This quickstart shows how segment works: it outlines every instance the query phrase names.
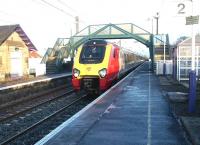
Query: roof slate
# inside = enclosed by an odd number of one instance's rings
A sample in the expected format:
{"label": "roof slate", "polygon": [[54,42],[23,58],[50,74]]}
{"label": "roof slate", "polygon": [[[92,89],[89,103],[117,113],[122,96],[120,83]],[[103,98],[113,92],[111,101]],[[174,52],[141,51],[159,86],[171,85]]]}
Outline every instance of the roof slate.
{"label": "roof slate", "polygon": [[[185,40],[178,44],[178,46],[191,46],[192,44],[192,38],[189,38]],[[195,38],[195,44],[196,46],[200,46],[200,35],[196,35]]]}
{"label": "roof slate", "polygon": [[8,37],[15,31],[16,27],[20,26],[18,25],[8,25],[4,26],[0,26],[0,45],[6,40],[7,40]]}
{"label": "roof slate", "polygon": [[37,50],[36,48],[26,34],[20,26],[21,25],[17,24],[15,25],[10,25],[0,26],[0,45],[5,41],[7,40],[10,35],[14,32],[17,32],[26,45],[29,49],[29,51]]}

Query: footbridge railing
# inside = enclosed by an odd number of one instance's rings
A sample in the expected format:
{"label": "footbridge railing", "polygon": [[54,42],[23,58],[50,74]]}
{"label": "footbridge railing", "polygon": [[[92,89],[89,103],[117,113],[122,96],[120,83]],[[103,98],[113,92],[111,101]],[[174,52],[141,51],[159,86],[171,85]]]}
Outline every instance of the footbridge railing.
{"label": "footbridge railing", "polygon": [[50,57],[51,56],[57,54],[56,60],[56,64],[59,66],[62,62],[64,58],[70,57],[73,58],[74,56],[74,51],[82,44],[86,41],[90,39],[135,39],[149,48],[150,56],[153,62],[154,62],[154,38],[153,34],[134,24],[130,23],[117,24],[113,24],[109,23],[111,24],[91,25],[90,25],[68,39],[66,38],[58,38],[54,46],[50,52],[47,51],[42,61],[44,64]]}

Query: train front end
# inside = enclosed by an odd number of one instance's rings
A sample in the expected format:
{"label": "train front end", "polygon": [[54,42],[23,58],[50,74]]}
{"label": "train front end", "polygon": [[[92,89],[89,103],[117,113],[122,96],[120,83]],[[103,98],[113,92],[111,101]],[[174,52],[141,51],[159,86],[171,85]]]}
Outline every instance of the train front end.
{"label": "train front end", "polygon": [[107,44],[107,42],[103,40],[90,40],[77,49],[77,53],[74,59],[72,82],[73,88],[78,91],[83,90],[88,91],[86,92],[98,93],[105,90],[109,87],[110,84],[108,80],[108,74],[107,70],[109,57],[112,46]]}

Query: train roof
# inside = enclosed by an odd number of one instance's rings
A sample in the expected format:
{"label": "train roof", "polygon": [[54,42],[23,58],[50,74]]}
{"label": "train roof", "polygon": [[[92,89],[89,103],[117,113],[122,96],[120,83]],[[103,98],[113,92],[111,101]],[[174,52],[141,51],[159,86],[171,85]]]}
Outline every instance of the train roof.
{"label": "train roof", "polygon": [[115,46],[120,48],[123,52],[127,53],[136,54],[136,53],[130,50],[120,46],[113,42],[107,41],[109,40],[101,39],[90,39],[82,45],[84,46],[82,47],[97,45],[104,45],[111,44]]}
{"label": "train roof", "polygon": [[108,42],[102,39],[89,39],[88,41],[83,44],[83,46],[87,46],[90,45],[88,46],[97,45],[107,45],[108,43]]}

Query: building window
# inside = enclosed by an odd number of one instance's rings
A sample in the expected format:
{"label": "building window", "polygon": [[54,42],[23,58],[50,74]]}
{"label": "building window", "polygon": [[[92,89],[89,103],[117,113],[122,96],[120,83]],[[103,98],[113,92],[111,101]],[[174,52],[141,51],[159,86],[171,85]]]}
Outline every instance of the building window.
{"label": "building window", "polygon": [[19,51],[19,48],[15,47],[15,51]]}

